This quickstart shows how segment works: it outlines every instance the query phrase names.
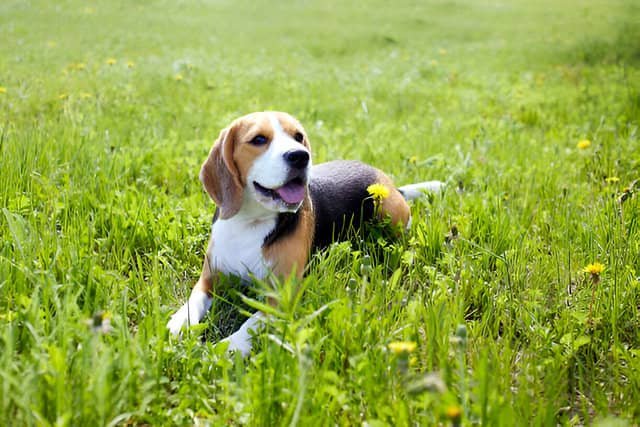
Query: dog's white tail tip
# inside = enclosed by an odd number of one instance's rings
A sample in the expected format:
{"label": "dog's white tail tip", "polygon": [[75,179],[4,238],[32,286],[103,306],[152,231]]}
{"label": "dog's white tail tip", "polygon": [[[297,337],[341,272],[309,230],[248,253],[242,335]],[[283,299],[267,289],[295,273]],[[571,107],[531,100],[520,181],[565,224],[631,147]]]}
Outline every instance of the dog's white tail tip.
{"label": "dog's white tail tip", "polygon": [[422,197],[428,192],[433,193],[438,193],[442,191],[445,187],[445,183],[440,181],[434,180],[411,184],[399,187],[398,189],[405,199],[409,201]]}

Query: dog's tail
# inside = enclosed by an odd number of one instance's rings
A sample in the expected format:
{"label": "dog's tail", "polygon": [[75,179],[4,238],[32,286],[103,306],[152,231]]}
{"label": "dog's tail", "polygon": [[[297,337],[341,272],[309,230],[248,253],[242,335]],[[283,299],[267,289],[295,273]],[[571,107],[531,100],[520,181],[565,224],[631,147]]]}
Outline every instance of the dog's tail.
{"label": "dog's tail", "polygon": [[411,184],[402,186],[397,189],[403,196],[405,200],[410,201],[422,197],[427,193],[438,193],[442,191],[445,187],[445,183],[440,181],[435,180],[433,181],[428,181]]}

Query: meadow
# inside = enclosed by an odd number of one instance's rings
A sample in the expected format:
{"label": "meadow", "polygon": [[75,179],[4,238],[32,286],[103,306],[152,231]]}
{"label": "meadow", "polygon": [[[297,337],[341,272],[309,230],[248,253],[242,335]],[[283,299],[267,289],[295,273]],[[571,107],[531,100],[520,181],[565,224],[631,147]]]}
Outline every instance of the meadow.
{"label": "meadow", "polygon": [[[335,0],[247,1],[3,0],[0,9],[0,426],[176,425],[369,425],[639,425],[640,411],[640,5],[632,0],[590,1],[460,0],[340,2]],[[164,328],[170,315],[183,304],[199,274],[214,208],[196,176],[219,130],[239,115],[258,110],[285,110],[300,119],[309,134],[316,162],[342,158],[365,160],[387,171],[399,185],[436,178],[447,182],[446,191],[412,204],[412,228],[401,240],[385,240],[375,229],[372,237],[336,244],[314,257],[302,283],[257,284],[242,298],[233,282],[218,290],[206,322],[177,341]],[[229,355],[217,343],[267,296],[280,301],[249,359]]]}

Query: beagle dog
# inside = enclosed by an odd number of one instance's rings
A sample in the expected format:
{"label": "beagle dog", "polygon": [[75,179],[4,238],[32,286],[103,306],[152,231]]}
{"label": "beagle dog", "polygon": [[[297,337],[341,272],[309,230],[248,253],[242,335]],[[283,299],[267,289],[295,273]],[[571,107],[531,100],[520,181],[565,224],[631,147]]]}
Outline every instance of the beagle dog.
{"label": "beagle dog", "polygon": [[[350,228],[358,229],[365,222],[375,218],[389,218],[391,223],[407,227],[410,223],[411,215],[407,201],[422,195],[422,191],[438,191],[443,184],[437,180],[396,188],[389,177],[374,167],[355,161],[333,161],[313,166],[309,139],[302,125],[290,115],[282,112],[257,112],[238,118],[221,131],[201,169],[199,178],[217,207],[201,274],[187,302],[172,316],[167,325],[172,334],[179,335],[183,327],[200,323],[212,305],[212,292],[221,274],[238,276],[245,280],[270,278],[272,274],[279,278],[287,278],[291,275],[302,276],[310,254],[345,236]],[[228,350],[239,350],[244,356],[251,351],[251,331],[260,326],[263,314],[255,313],[234,333],[225,339],[229,344]],[[386,187],[383,198],[376,204],[368,190],[373,183]]]}

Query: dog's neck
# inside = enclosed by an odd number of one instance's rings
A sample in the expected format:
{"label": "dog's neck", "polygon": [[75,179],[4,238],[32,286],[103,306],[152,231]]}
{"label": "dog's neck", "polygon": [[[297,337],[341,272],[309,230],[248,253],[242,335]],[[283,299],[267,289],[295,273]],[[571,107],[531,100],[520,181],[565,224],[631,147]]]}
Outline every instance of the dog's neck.
{"label": "dog's neck", "polygon": [[263,241],[262,246],[266,247],[272,244],[281,238],[295,231],[298,225],[302,210],[310,208],[311,202],[310,197],[307,195],[301,207],[297,211],[291,212],[275,212],[267,209],[251,197],[245,197],[242,207],[237,214],[230,218],[223,220],[218,218],[219,212],[217,209],[214,218],[214,222],[221,221],[232,227],[240,227],[244,229],[249,229],[260,230],[262,235],[268,230],[264,236],[255,236]]}
{"label": "dog's neck", "polygon": [[241,208],[233,217],[226,219],[229,221],[239,225],[252,227],[253,226],[257,226],[266,223],[275,221],[279,213],[266,208],[256,200],[252,195],[248,194],[248,191],[245,191]]}

